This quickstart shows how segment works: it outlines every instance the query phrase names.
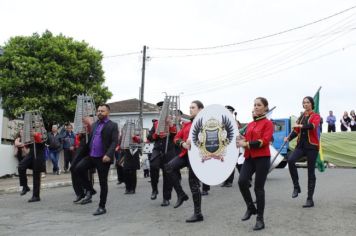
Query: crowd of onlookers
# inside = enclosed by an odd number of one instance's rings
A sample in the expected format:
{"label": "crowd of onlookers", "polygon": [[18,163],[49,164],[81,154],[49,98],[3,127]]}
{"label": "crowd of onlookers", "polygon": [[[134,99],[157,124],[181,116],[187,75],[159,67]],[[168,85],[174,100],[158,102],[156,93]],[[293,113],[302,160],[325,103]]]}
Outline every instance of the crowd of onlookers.
{"label": "crowd of onlookers", "polygon": [[[340,120],[340,130],[343,132],[352,131],[356,131],[356,118],[355,111],[351,109],[350,116],[346,110]],[[327,117],[326,122],[328,125],[328,132],[336,132],[336,122],[337,120],[334,114],[333,115],[333,111],[329,111],[329,115]],[[322,127],[323,119],[321,119],[320,127]]]}

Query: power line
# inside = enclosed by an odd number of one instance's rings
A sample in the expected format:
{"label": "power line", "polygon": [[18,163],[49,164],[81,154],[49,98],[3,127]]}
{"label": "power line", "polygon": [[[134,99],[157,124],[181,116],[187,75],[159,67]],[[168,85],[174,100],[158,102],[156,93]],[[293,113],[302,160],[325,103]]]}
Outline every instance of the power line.
{"label": "power line", "polygon": [[255,38],[238,42],[233,43],[214,46],[207,47],[187,48],[150,48],[156,50],[179,51],[186,51],[201,50],[218,49],[216,48],[230,47],[232,46],[244,44],[261,40],[273,37],[279,35],[283,34],[313,25],[332,18],[336,16],[340,15],[356,8],[356,6],[352,6],[352,7],[346,9],[328,16],[309,23],[308,23],[295,27],[275,33]]}
{"label": "power line", "polygon": [[119,57],[128,56],[140,54],[142,53],[139,51],[137,52],[130,52],[118,54],[106,56],[103,57],[106,58],[110,58]]}
{"label": "power line", "polygon": [[[316,61],[325,57],[330,56],[337,53],[341,51],[345,51],[348,47],[349,48],[356,46],[356,44],[351,44],[335,50],[333,50],[313,58],[304,61],[290,66],[273,72],[263,75],[250,79],[245,79],[240,81],[240,83],[227,85],[230,87],[233,87],[239,85],[255,80],[268,77],[294,68],[300,66]],[[190,96],[206,92],[212,91],[216,91],[217,89],[227,87],[225,86],[220,86],[222,87],[217,87],[205,89],[206,90],[201,90],[198,92],[188,93],[184,93],[184,96]]]}
{"label": "power line", "polygon": [[[210,79],[204,81],[204,86],[210,86],[214,87],[218,86],[222,83],[230,82],[232,76],[246,77],[260,73],[265,73],[272,69],[280,66],[296,60],[300,58],[333,41],[345,34],[344,29],[348,27],[351,22],[351,26],[353,19],[349,20],[349,18],[352,18],[354,14],[349,16],[319,32],[317,34],[326,34],[330,36],[329,31],[333,32],[335,29],[340,30],[344,33],[340,36],[334,36],[333,38],[319,39],[313,41],[309,43],[305,43],[304,45],[299,45],[296,47],[281,51],[261,60],[256,63],[249,65],[244,68]],[[185,89],[194,90],[201,89],[203,83],[199,82],[194,82],[187,86],[185,83]],[[337,25],[340,24],[343,23],[341,27]],[[351,32],[350,30],[345,33]]]}
{"label": "power line", "polygon": [[[216,52],[212,52],[200,53],[193,54],[173,55],[167,55],[159,56],[161,55],[156,56],[154,55],[149,58],[152,59],[163,59],[191,57],[206,56],[211,56],[225,54],[229,54],[237,52],[241,52],[259,49],[274,47],[294,43],[311,40],[312,39],[320,37],[326,37],[332,35],[343,33],[344,30],[340,30],[338,31],[337,31],[321,35],[313,36],[301,39],[293,40],[286,41],[277,43],[267,44],[259,46],[252,47],[233,50],[229,50]],[[356,30],[356,27],[353,27],[349,29],[345,29],[345,31],[351,31]]]}

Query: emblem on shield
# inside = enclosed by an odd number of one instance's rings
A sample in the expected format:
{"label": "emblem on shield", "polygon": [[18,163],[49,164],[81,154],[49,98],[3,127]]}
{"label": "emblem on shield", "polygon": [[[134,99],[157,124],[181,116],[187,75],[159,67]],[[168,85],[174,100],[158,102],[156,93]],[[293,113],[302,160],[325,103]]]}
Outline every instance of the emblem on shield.
{"label": "emblem on shield", "polygon": [[221,122],[215,118],[211,118],[203,124],[203,117],[198,120],[193,128],[193,143],[198,147],[200,155],[202,162],[212,159],[216,159],[224,162],[224,158],[226,151],[226,147],[229,145],[233,138],[233,132],[234,128],[230,121],[227,117],[223,115]]}

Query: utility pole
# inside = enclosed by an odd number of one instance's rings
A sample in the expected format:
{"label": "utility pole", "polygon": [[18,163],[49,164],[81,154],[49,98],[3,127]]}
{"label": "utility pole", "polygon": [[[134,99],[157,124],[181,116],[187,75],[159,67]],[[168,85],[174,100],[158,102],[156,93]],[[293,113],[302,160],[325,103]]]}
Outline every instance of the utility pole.
{"label": "utility pole", "polygon": [[145,75],[145,71],[146,53],[146,46],[143,46],[143,52],[142,69],[142,77],[141,81],[140,98],[140,114],[139,116],[141,129],[141,137],[142,143],[144,139],[143,134],[143,111],[144,95],[144,91]]}

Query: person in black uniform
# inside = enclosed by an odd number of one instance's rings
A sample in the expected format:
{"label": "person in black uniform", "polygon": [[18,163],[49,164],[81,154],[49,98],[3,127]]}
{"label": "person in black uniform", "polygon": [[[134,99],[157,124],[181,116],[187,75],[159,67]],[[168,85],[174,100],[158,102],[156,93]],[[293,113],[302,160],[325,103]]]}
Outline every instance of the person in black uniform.
{"label": "person in black uniform", "polygon": [[[158,120],[152,120],[153,126],[149,132],[147,138],[150,142],[154,142],[154,145],[151,157],[150,158],[150,171],[152,192],[151,196],[151,200],[156,200],[158,192],[159,172],[162,168],[163,176],[163,200],[161,206],[165,207],[166,206],[170,205],[171,194],[173,187],[170,179],[165,169],[164,170],[164,165],[170,161],[179,151],[173,142],[173,140],[176,134],[176,127],[168,116],[165,125],[169,126],[169,136],[167,141],[167,134],[155,134],[158,127]],[[157,105],[160,111],[161,110],[164,102],[158,102]]]}
{"label": "person in black uniform", "polygon": [[33,169],[33,194],[32,198],[27,201],[30,202],[35,202],[40,201],[40,190],[41,182],[40,184],[41,177],[41,173],[46,171],[44,151],[45,149],[45,144],[42,140],[42,133],[32,132],[34,139],[35,143],[29,145],[30,152],[19,164],[18,168],[20,184],[23,188],[20,195],[25,195],[30,189],[27,184],[27,180],[26,169]]}
{"label": "person in black uniform", "polygon": [[[126,189],[125,194],[135,194],[136,187],[137,183],[137,170],[140,169],[140,161],[141,149],[137,147],[135,148],[124,149],[122,152],[124,160],[124,164],[123,166],[124,172],[124,176]],[[140,142],[140,137],[138,136],[134,136],[133,138],[132,136],[133,143],[139,144]]]}
{"label": "person in black uniform", "polygon": [[[82,148],[84,148],[88,141],[87,139],[87,135],[91,130],[91,126],[93,122],[93,117],[87,117],[83,118],[83,125],[86,129],[86,133],[81,133],[76,134],[75,142],[75,149],[76,149],[74,157],[72,162],[70,168],[72,183],[73,188],[76,195],[76,199],[72,202],[79,204],[77,203],[81,203],[81,200],[85,197],[86,193],[86,191],[91,191],[91,195],[95,195],[97,193],[96,192],[93,187],[94,180],[93,179],[93,173],[96,170],[90,169],[84,176],[80,176],[80,172],[78,171],[77,167],[79,164],[84,158],[84,156],[78,155],[81,151]],[[83,184],[81,180],[83,178],[85,178],[87,183],[88,182],[92,184],[91,185],[89,189],[85,189]]]}

